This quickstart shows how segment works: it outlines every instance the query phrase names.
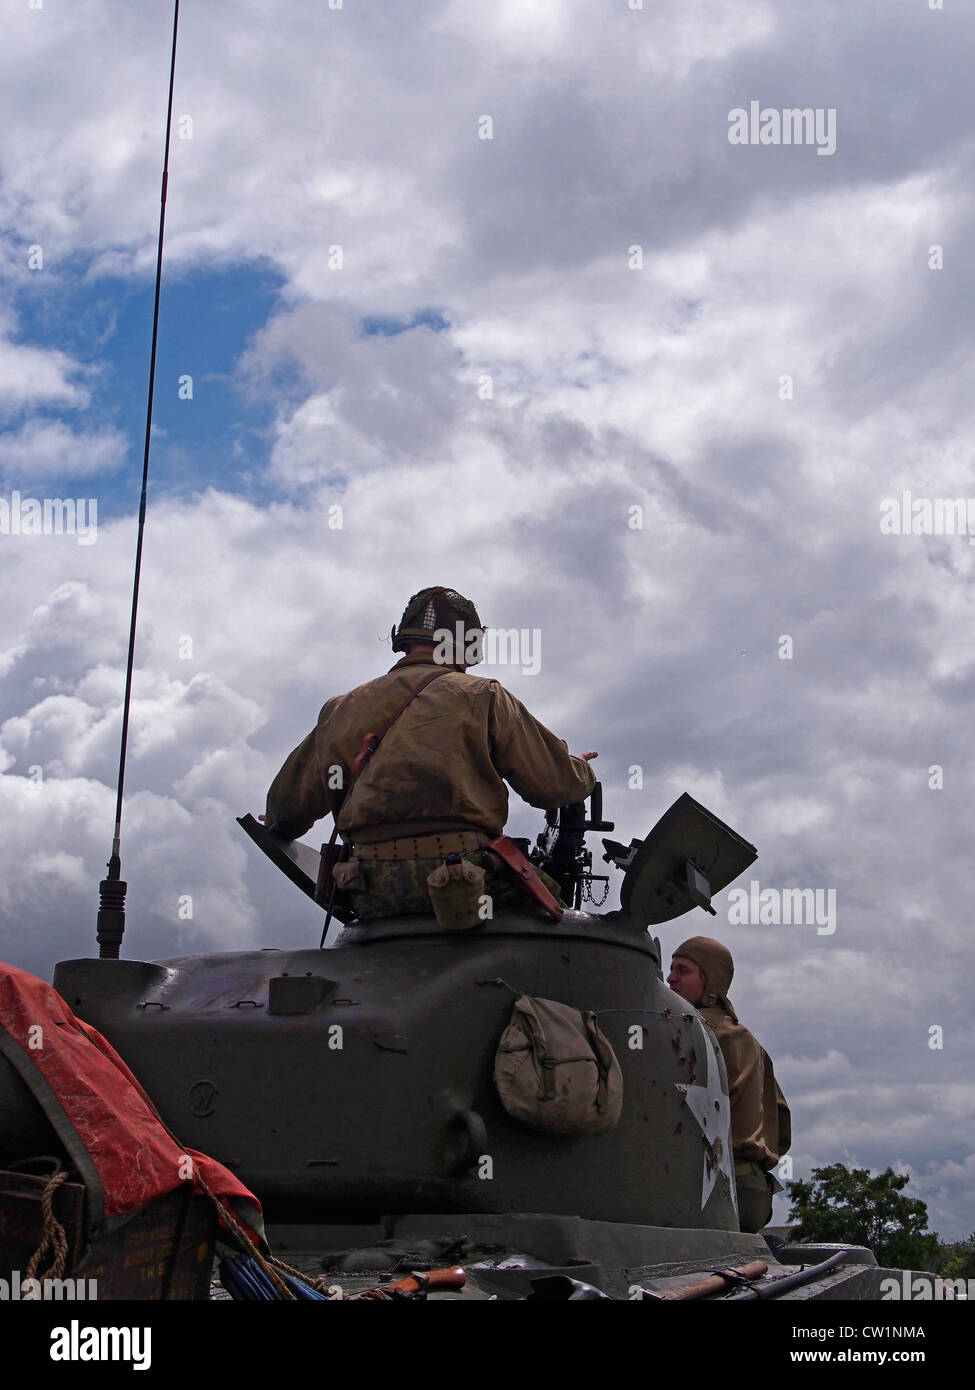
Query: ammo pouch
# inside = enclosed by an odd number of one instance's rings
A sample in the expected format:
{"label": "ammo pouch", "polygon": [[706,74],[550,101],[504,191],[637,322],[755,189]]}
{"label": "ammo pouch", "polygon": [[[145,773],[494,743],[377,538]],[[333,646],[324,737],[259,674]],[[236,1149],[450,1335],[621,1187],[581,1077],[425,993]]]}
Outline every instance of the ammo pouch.
{"label": "ammo pouch", "polygon": [[534,1129],[566,1135],[606,1132],[616,1126],[622,1110],[622,1073],[611,1044],[600,1029],[593,1011],[582,1012],[557,1001],[522,995],[516,1000],[510,1021],[500,1041],[495,1060],[494,1083],[507,1114]]}
{"label": "ammo pouch", "polygon": [[426,885],[432,907],[439,926],[446,930],[463,930],[478,926],[482,920],[480,910],[486,876],[486,872],[456,851],[447,854],[444,861],[426,877]]}
{"label": "ammo pouch", "polygon": [[335,865],[332,872],[336,888],[340,891],[362,891],[364,887],[361,860],[356,857],[352,857]]}

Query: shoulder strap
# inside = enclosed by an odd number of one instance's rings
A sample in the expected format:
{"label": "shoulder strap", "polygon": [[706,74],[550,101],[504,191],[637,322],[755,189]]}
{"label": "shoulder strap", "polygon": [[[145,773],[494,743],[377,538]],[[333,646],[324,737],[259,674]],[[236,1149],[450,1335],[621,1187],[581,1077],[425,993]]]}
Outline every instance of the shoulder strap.
{"label": "shoulder strap", "polygon": [[[344,805],[356,780],[375,752],[385,735],[423,689],[453,667],[441,666],[421,681],[387,721],[381,727],[378,733],[369,733],[364,736],[360,749],[350,768],[350,775],[345,788]],[[328,843],[322,846],[320,866],[314,901],[328,908],[321,943],[323,945],[333,911],[335,884],[333,874],[334,863],[338,856],[335,846],[338,836],[338,811],[333,816],[333,827]]]}
{"label": "shoulder strap", "polygon": [[380,729],[378,733],[371,733],[364,736],[360,749],[350,769],[351,776],[346,789],[346,797],[351,790],[353,783],[374,753],[385,735],[424,688],[452,668],[442,666],[421,681],[402,704]]}

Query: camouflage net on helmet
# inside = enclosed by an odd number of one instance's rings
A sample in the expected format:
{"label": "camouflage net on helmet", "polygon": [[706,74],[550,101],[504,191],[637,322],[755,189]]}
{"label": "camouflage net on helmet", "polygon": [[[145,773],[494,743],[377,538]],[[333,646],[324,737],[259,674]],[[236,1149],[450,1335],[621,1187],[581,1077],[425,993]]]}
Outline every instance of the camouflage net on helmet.
{"label": "camouflage net on helmet", "polygon": [[410,641],[436,641],[436,633],[445,630],[453,634],[458,621],[463,622],[466,636],[483,635],[483,626],[473,603],[455,590],[440,586],[422,590],[410,598],[399,625],[392,633],[392,650],[401,652]]}

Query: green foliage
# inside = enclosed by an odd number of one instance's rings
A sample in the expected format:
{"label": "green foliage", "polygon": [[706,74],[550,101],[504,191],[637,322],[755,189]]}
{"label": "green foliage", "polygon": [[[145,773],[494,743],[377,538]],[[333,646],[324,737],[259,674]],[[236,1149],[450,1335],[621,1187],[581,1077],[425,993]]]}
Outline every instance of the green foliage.
{"label": "green foliage", "polygon": [[793,1181],[787,1184],[791,1204],[788,1220],[799,1223],[795,1239],[807,1242],[833,1242],[866,1245],[873,1251],[880,1266],[935,1271],[945,1250],[936,1234],[927,1231],[928,1215],[924,1201],[901,1195],[910,1178],[889,1168],[877,1176],[864,1169],[848,1169],[844,1164],[835,1164],[813,1170],[811,1182]]}
{"label": "green foliage", "polygon": [[975,1279],[975,1232],[966,1241],[954,1243],[941,1243],[937,1272],[947,1279]]}

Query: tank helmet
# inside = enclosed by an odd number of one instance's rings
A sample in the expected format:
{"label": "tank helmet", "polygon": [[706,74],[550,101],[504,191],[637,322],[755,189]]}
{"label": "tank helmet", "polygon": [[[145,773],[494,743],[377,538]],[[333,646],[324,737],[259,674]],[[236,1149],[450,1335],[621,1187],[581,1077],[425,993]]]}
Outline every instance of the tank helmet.
{"label": "tank helmet", "polygon": [[[455,590],[440,586],[422,589],[410,598],[398,626],[391,629],[391,644],[394,651],[403,651],[410,642],[427,641],[439,646],[449,635],[449,645],[444,646],[453,659],[455,638],[461,638],[462,651],[458,655],[466,666],[478,664],[483,658],[484,629],[473,603]],[[458,658],[455,664],[462,664]]]}
{"label": "tank helmet", "polygon": [[701,969],[705,977],[705,991],[701,1002],[705,1008],[721,1001],[727,1003],[727,994],[733,978],[734,970],[733,958],[727,947],[712,938],[694,937],[685,941],[673,951],[673,956],[688,959]]}

